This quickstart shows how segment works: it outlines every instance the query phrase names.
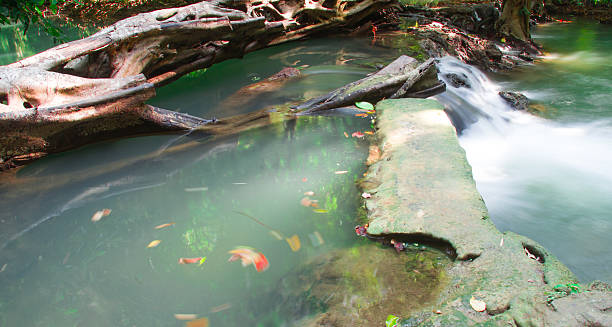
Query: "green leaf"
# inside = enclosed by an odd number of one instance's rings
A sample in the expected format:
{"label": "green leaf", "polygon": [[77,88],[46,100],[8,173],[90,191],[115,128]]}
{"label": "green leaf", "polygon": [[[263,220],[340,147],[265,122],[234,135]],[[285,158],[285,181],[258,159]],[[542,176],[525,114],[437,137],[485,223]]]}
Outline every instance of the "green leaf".
{"label": "green leaf", "polygon": [[355,103],[355,106],[361,109],[368,110],[374,110],[374,106],[371,103],[363,101],[361,102],[359,102]]}
{"label": "green leaf", "polygon": [[388,327],[395,327],[399,322],[399,317],[393,315],[389,315],[386,320],[385,322],[385,326]]}

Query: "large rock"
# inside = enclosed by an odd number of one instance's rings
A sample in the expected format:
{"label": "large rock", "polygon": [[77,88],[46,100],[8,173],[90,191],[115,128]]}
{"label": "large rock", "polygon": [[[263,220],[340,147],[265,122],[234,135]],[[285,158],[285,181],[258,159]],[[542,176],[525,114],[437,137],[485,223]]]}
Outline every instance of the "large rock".
{"label": "large rock", "polygon": [[[459,145],[455,131],[441,105],[433,100],[412,99],[383,100],[376,105],[378,145],[382,151],[381,160],[371,165],[361,186],[373,197],[364,200],[368,211],[369,226],[368,233],[373,237],[415,238],[446,243],[452,246],[456,253],[456,258],[448,273],[452,281],[443,291],[437,303],[432,308],[411,315],[403,321],[404,326],[559,326],[559,322],[595,327],[591,322],[606,322],[610,314],[609,305],[612,295],[609,290],[594,290],[590,294],[563,298],[572,292],[564,293],[557,288],[577,283],[575,276],[549,252],[533,240],[510,232],[500,233],[489,219],[486,207],[476,189],[464,151]],[[476,312],[470,304],[471,297],[486,303],[486,311]],[[571,303],[580,303],[583,315],[570,310]],[[548,301],[558,305],[559,310],[555,311]],[[559,297],[552,300],[551,293]]]}

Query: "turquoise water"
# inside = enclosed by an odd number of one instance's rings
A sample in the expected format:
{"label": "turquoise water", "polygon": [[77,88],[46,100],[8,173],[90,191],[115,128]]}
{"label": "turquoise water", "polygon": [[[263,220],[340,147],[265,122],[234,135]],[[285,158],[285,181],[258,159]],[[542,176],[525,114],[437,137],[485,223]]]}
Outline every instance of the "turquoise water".
{"label": "turquoise water", "polygon": [[612,27],[587,21],[579,21],[571,24],[551,24],[538,27],[533,34],[534,39],[542,44],[546,55],[534,65],[523,67],[511,73],[491,76],[497,84],[489,85],[492,96],[500,89],[520,91],[526,94],[544,119],[513,111],[498,102],[485,102],[480,107],[495,119],[482,119],[463,134],[461,144],[465,147],[479,189],[497,227],[527,236],[541,243],[564,263],[585,283],[596,279],[612,282],[612,256],[609,251],[612,245],[612,151],[610,147],[612,141]]}
{"label": "turquoise water", "polygon": [[[276,123],[234,135],[215,137],[196,134],[150,136],[104,142],[47,157],[23,168],[14,176],[4,176],[0,188],[0,326],[180,326],[186,323],[175,318],[174,314],[195,314],[209,319],[211,326],[288,326],[317,312],[308,306],[281,306],[274,294],[299,294],[299,289],[283,289],[285,279],[297,274],[315,284],[342,289],[345,278],[321,279],[316,270],[301,271],[301,265],[310,260],[343,249],[364,245],[371,247],[370,251],[390,251],[355,235],[360,194],[355,183],[364,173],[369,140],[344,137],[354,132],[370,130],[370,120],[338,113],[333,116],[305,117]],[[397,55],[388,49],[375,48],[365,39],[327,39],[294,43],[247,55],[243,60],[231,60],[192,74],[160,90],[151,103],[165,108],[179,110],[203,117],[222,117],[311,97],[358,79],[374,70],[365,63],[373,55],[379,60]],[[287,83],[262,98],[247,98],[242,106],[219,108],[220,104],[242,87],[271,75],[286,66],[301,66],[302,77]],[[270,264],[266,271],[257,272],[253,266],[242,267],[239,262],[228,262],[229,251],[238,246],[252,247],[266,256]],[[179,258],[207,257],[203,264],[180,265]],[[111,213],[96,222],[91,221],[94,213],[109,208]],[[301,205],[305,196],[316,202],[317,207]],[[300,239],[299,248],[291,248],[287,238]],[[387,313],[378,311],[374,315],[382,322]],[[160,243],[151,249],[146,246],[157,239]],[[166,223],[174,224],[159,230],[154,227]],[[345,310],[362,310],[348,305]],[[298,303],[302,297],[292,295]]]}

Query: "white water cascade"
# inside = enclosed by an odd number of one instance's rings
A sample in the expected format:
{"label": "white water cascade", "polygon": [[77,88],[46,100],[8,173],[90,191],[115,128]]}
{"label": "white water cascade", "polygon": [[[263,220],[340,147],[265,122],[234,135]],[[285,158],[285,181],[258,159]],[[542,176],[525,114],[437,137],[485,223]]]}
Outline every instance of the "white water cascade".
{"label": "white water cascade", "polygon": [[[465,150],[479,191],[483,197],[495,224],[502,231],[508,230],[530,237],[546,247],[563,262],[584,282],[596,279],[612,282],[612,256],[609,251],[612,245],[612,122],[603,120],[593,123],[567,124],[546,120],[524,112],[513,110],[498,94],[500,87],[488,79],[482,72],[451,57],[439,59],[440,78],[447,82],[447,92],[436,97],[444,106],[460,132],[460,143]],[[466,81],[467,87],[453,87],[446,77],[449,73],[456,74]]]}

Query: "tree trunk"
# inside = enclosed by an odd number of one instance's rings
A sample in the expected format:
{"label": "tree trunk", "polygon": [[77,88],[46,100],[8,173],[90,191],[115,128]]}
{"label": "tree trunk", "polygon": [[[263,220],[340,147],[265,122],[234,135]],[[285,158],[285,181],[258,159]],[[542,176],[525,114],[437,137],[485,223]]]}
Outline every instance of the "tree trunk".
{"label": "tree trunk", "polygon": [[62,151],[105,138],[163,131],[192,129],[210,121],[149,106],[144,103],[155,94],[155,87],[166,84],[192,71],[204,68],[226,59],[240,57],[249,52],[269,46],[344,27],[354,26],[374,12],[390,4],[392,0],[328,0],[324,1],[302,0],[287,1],[273,0],[210,0],[179,8],[164,9],[131,17],[106,28],[87,38],[67,43],[9,65],[0,67],[0,127],[4,131],[0,137],[0,167],[5,167],[53,152]]}
{"label": "tree trunk", "polygon": [[530,0],[504,0],[501,15],[497,23],[497,29],[501,34],[513,37],[522,41],[528,42],[531,38],[529,28],[530,11],[531,5]]}

